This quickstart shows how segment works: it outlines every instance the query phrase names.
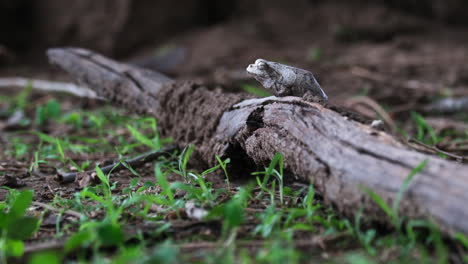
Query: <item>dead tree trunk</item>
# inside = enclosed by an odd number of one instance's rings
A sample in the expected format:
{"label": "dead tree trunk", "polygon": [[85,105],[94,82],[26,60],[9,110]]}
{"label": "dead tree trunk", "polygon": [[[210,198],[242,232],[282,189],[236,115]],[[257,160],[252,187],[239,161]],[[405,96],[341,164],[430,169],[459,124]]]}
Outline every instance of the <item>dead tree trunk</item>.
{"label": "dead tree trunk", "polygon": [[351,215],[363,208],[365,217],[384,219],[382,210],[362,190],[361,186],[366,186],[380,195],[390,204],[395,199],[406,177],[412,169],[425,160],[427,164],[423,170],[414,177],[401,202],[399,213],[410,218],[433,219],[448,235],[457,232],[468,234],[468,177],[468,166],[410,150],[387,134],[347,119],[339,114],[318,104],[306,102],[296,97],[272,97],[257,99],[242,95],[225,93],[218,89],[211,90],[193,83],[178,83],[158,74],[115,62],[92,52],[78,49],[52,49],[48,54],[51,62],[60,66],[80,82],[95,90],[97,94],[130,109],[150,113],[158,118],[163,134],[172,136],[179,145],[195,144],[202,159],[209,164],[215,164],[214,155],[229,157],[236,162],[248,161],[266,165],[276,152],[284,154],[285,166],[295,178],[312,182],[325,201],[335,206],[343,213]]}

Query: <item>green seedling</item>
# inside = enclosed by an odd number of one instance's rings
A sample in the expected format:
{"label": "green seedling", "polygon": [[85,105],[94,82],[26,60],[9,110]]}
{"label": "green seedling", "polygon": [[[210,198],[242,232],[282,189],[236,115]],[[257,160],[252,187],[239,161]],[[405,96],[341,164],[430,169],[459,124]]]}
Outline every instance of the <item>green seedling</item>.
{"label": "green seedling", "polygon": [[438,136],[434,129],[430,126],[424,118],[424,117],[419,114],[415,112],[412,112],[411,115],[412,118],[416,124],[417,132],[417,137],[416,135],[417,140],[418,140],[431,145],[434,145],[440,142],[442,140]]}
{"label": "green seedling", "polygon": [[[228,189],[230,189],[230,183],[229,176],[227,170],[227,164],[231,163],[229,158],[223,161],[221,159],[217,154],[216,157],[216,158],[220,167],[221,167],[226,177],[226,181]],[[217,168],[217,166],[213,167],[216,168]]]}
{"label": "green seedling", "polygon": [[265,211],[259,215],[260,224],[256,226],[254,230],[254,234],[260,234],[263,238],[267,238],[268,237],[273,233],[274,229],[280,225],[282,216],[282,211],[277,210],[273,204],[272,203]]}
{"label": "green seedling", "polygon": [[59,252],[55,251],[41,251],[39,252],[34,254],[30,259],[28,263],[29,264],[41,264],[45,263],[50,264],[57,264],[62,263],[61,259],[62,259],[61,255]]}
{"label": "green seedling", "polygon": [[28,190],[26,191],[17,191],[10,188],[5,202],[0,202],[0,262],[6,263],[7,257],[19,257],[23,255],[24,247],[23,241],[28,238],[37,231],[39,221],[35,218],[27,215],[27,210],[32,202],[33,196],[33,192]]}
{"label": "green seedling", "polygon": [[[275,177],[279,185],[280,201],[282,205],[284,200],[283,183],[283,173],[284,167],[283,156],[279,153],[275,153],[275,154],[271,161],[269,165],[264,171],[256,172],[252,173],[252,175],[259,175],[263,175],[263,179],[262,182],[258,176],[256,178],[256,179],[261,191],[258,195],[257,198],[263,195],[263,191],[268,191],[271,195],[272,193],[268,190],[267,185],[272,175]],[[275,169],[278,164],[279,171]],[[274,193],[275,188],[273,188]]]}
{"label": "green seedling", "polygon": [[241,187],[236,195],[230,200],[226,203],[222,204],[219,204],[212,209],[206,219],[214,219],[221,218],[223,221],[223,233],[225,238],[234,231],[244,222],[245,218],[244,210],[247,205],[248,201],[250,197],[251,189],[251,186]]}
{"label": "green seedling", "polygon": [[404,194],[407,190],[411,182],[416,174],[420,172],[425,168],[427,164],[427,160],[425,160],[419,164],[413,169],[410,172],[405,178],[398,192],[394,201],[393,202],[392,206],[388,205],[386,201],[379,195],[373,191],[365,187],[364,186],[364,190],[370,197],[385,213],[391,220],[395,228],[399,231],[401,231],[402,224],[404,219],[400,218],[398,214],[399,206]]}
{"label": "green seedling", "polygon": [[53,99],[48,101],[45,105],[39,106],[36,109],[35,124],[41,126],[48,122],[52,120],[58,120],[61,115],[61,107],[59,103],[55,100]]}
{"label": "green seedling", "polygon": [[25,110],[29,103],[28,97],[29,97],[32,91],[32,83],[29,83],[26,87],[22,89],[20,93],[17,94],[13,99],[13,108],[16,109]]}
{"label": "green seedling", "polygon": [[188,163],[192,154],[194,150],[194,146],[192,145],[190,145],[183,150],[179,157],[178,164],[178,171],[174,171],[177,173],[182,176],[185,180],[187,182],[189,182],[190,181],[187,168]]}

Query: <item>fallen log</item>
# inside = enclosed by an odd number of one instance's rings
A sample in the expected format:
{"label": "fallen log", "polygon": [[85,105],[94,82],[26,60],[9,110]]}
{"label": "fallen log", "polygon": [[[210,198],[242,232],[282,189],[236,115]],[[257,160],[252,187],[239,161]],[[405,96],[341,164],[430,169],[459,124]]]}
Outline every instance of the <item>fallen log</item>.
{"label": "fallen log", "polygon": [[215,155],[231,158],[232,167],[246,167],[244,163],[262,165],[267,164],[277,151],[284,155],[285,167],[296,179],[313,183],[318,193],[330,204],[346,215],[353,215],[362,208],[365,217],[372,219],[385,219],[382,209],[372,201],[361,186],[365,186],[381,196],[389,205],[395,200],[408,174],[423,161],[427,162],[426,166],[413,178],[404,194],[399,207],[399,214],[414,219],[430,219],[438,224],[447,235],[459,232],[468,234],[468,201],[468,166],[411,150],[386,133],[351,120],[320,104],[305,101],[297,96],[253,98],[245,94],[230,94],[218,89],[209,89],[200,84],[174,81],[150,71],[119,63],[89,51],[81,49],[50,49],[48,55],[51,62],[59,66],[69,73],[78,81],[95,90],[98,95],[130,109],[151,114],[158,118],[162,134],[172,136],[178,145],[195,144],[200,159],[211,165],[215,164]]}

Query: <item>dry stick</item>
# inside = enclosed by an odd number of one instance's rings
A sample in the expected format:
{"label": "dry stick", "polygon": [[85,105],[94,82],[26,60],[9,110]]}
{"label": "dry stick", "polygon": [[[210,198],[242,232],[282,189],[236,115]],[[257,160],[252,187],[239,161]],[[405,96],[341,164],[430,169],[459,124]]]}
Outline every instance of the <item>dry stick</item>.
{"label": "dry stick", "polygon": [[468,165],[446,160],[409,149],[387,133],[375,130],[365,125],[349,121],[340,114],[320,104],[305,101],[295,96],[251,99],[246,95],[237,95],[223,92],[219,89],[211,90],[197,84],[181,82],[166,84],[149,72],[111,60],[100,55],[83,49],[53,49],[48,51],[50,60],[101,95],[122,106],[148,112],[158,118],[162,134],[170,136],[181,146],[195,143],[198,157],[210,165],[216,165],[215,154],[224,159],[230,157],[232,168],[245,167],[249,162],[262,166],[269,163],[275,152],[283,153],[285,167],[296,180],[313,182],[315,189],[328,204],[332,204],[345,215],[353,216],[362,208],[367,219],[389,222],[378,205],[362,189],[363,184],[389,203],[395,200],[409,173],[423,161],[427,164],[412,180],[399,205],[399,215],[414,219],[431,219],[439,224],[445,235],[460,232],[468,234],[468,222],[459,220],[468,217],[468,173]]}
{"label": "dry stick", "polygon": [[38,243],[27,245],[25,246],[24,250],[24,254],[27,255],[38,252],[53,250],[58,250],[63,249],[66,240],[65,239],[63,240],[54,240]]}
{"label": "dry stick", "polygon": [[395,86],[411,90],[416,90],[434,93],[438,91],[440,86],[433,85],[433,84],[416,80],[409,80],[404,82],[393,80],[384,76],[384,75],[377,73],[371,71],[362,67],[355,66],[351,68],[350,73],[354,75],[371,81],[383,83],[387,85]]}
{"label": "dry stick", "polygon": [[22,78],[20,77],[13,77],[11,78],[0,78],[0,86],[5,88],[10,87],[26,87],[31,85],[32,89],[40,90],[50,92],[62,92],[66,93],[80,97],[94,99],[99,99],[103,100],[104,98],[97,96],[96,92],[86,87],[79,86],[72,83],[60,82],[55,82],[43,80]]}
{"label": "dry stick", "polygon": [[[223,246],[223,244],[219,242],[193,242],[189,243],[181,244],[178,246],[183,250],[197,250],[204,249],[219,248]],[[268,242],[266,241],[257,240],[253,241],[242,241],[236,242],[236,245],[249,248],[254,247],[256,248],[265,246]],[[300,248],[303,247],[312,247],[317,246],[318,243],[312,239],[302,239],[298,240],[295,240],[294,243],[295,246]]]}
{"label": "dry stick", "polygon": [[362,104],[366,105],[370,107],[383,119],[386,124],[388,124],[392,132],[396,132],[398,130],[397,126],[393,120],[387,112],[376,102],[372,99],[366,96],[360,96],[358,97],[354,97],[347,100],[346,102],[349,106],[350,107],[353,105],[358,104]]}
{"label": "dry stick", "polygon": [[[132,167],[137,167],[148,162],[158,159],[160,157],[166,157],[171,155],[173,151],[177,149],[174,145],[170,145],[159,150],[146,153],[136,157],[127,160],[115,162],[115,163],[102,167],[101,169],[104,173],[115,172],[126,168],[125,164]],[[69,172],[71,173],[58,174],[57,179],[59,182],[66,183],[75,181],[77,175],[83,172]],[[89,170],[83,173],[91,173],[96,172],[93,170]]]}
{"label": "dry stick", "polygon": [[32,203],[33,205],[41,207],[54,212],[59,213],[63,212],[64,213],[75,217],[80,218],[84,215],[80,213],[72,210],[67,210],[63,211],[59,209],[55,208],[52,206],[48,204],[43,203],[41,202],[33,201]]}
{"label": "dry stick", "polygon": [[418,140],[412,138],[407,141],[410,143],[414,143],[425,148],[434,152],[435,153],[443,154],[460,162],[462,162],[468,160],[468,158],[451,153],[440,149],[434,146],[431,146],[424,143]]}

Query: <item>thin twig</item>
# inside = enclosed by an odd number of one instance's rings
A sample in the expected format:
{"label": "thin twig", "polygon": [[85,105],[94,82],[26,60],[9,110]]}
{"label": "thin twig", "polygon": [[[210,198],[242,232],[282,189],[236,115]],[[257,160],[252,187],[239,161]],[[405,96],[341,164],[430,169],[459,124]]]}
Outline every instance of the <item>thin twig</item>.
{"label": "thin twig", "polygon": [[372,81],[381,83],[392,86],[399,87],[410,90],[414,90],[423,91],[434,93],[438,91],[440,87],[428,82],[424,82],[417,80],[398,81],[387,77],[381,74],[374,72],[362,67],[355,66],[351,68],[350,73],[358,77]]}
{"label": "thin twig", "polygon": [[442,154],[452,158],[460,162],[467,161],[468,159],[465,157],[461,156],[448,152],[442,150],[434,146],[428,145],[418,140],[412,138],[408,140],[409,143],[413,143],[423,147],[436,153]]}
{"label": "thin twig", "polygon": [[78,212],[71,210],[67,210],[63,211],[52,206],[48,204],[40,202],[34,201],[32,203],[33,205],[41,207],[53,212],[60,213],[62,212],[68,215],[74,216],[75,217],[80,218],[85,215]]}
{"label": "thin twig", "polygon": [[25,246],[24,253],[26,255],[38,252],[46,251],[51,250],[58,250],[63,248],[66,240],[64,239],[62,240],[54,240],[38,243],[27,245]]}
{"label": "thin twig", "polygon": [[[325,249],[327,242],[332,242],[350,236],[346,233],[341,233],[336,235],[324,236],[319,236],[313,237],[309,239],[294,239],[294,245],[296,248],[300,248],[315,247]],[[198,241],[200,242],[191,242],[178,245],[183,250],[196,250],[203,249],[218,248],[222,246],[222,243],[218,242]],[[263,247],[270,242],[263,240],[241,240],[236,242],[237,246],[249,248],[256,248]]]}
{"label": "thin twig", "polygon": [[[133,158],[121,161],[116,162],[112,164],[102,167],[101,169],[104,173],[115,172],[119,171],[126,168],[126,165],[133,167],[137,167],[142,165],[146,163],[157,159],[157,158],[171,155],[176,149],[175,145],[171,145],[156,151],[149,152]],[[57,176],[57,180],[63,183],[66,183],[75,181],[76,177],[80,172],[71,172],[69,173],[59,173]],[[95,172],[94,170],[90,170],[83,173],[91,173]]]}
{"label": "thin twig", "polygon": [[60,82],[50,81],[35,79],[30,79],[18,77],[13,77],[11,78],[0,78],[0,87],[6,88],[9,87],[26,87],[30,85],[32,89],[45,91],[52,92],[62,92],[74,95],[80,97],[94,99],[98,99],[105,100],[101,97],[97,96],[96,92],[86,87],[76,85],[72,83]]}
{"label": "thin twig", "polygon": [[396,132],[398,130],[397,126],[391,117],[387,112],[386,110],[381,107],[378,103],[369,97],[365,96],[358,96],[360,97],[355,97],[351,98],[346,101],[346,104],[350,107],[356,104],[361,104],[366,105],[374,110],[383,120],[390,128],[392,132]]}

